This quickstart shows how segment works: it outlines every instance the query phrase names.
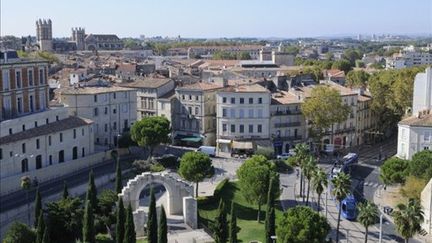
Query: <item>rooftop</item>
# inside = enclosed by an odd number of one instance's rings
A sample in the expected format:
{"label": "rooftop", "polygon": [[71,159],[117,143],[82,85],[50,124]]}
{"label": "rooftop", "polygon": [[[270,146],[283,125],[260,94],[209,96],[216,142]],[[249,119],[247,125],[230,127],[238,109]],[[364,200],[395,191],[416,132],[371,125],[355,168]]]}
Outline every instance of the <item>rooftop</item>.
{"label": "rooftop", "polygon": [[172,80],[167,78],[141,78],[143,79],[139,79],[132,82],[124,82],[119,85],[120,86],[124,87],[137,88],[157,88],[162,86],[170,82],[172,82]]}
{"label": "rooftop", "polygon": [[66,130],[75,128],[79,127],[93,123],[91,120],[74,116],[72,116],[65,119],[57,121],[41,126],[30,129],[14,134],[2,137],[0,137],[0,145],[5,144],[12,143],[23,140],[46,135],[59,132]]}
{"label": "rooftop", "polygon": [[231,86],[227,87],[222,90],[222,92],[226,92],[247,93],[269,93],[270,91],[258,84],[250,84],[252,85],[247,85]]}
{"label": "rooftop", "polygon": [[214,90],[222,88],[222,86],[207,82],[199,82],[179,87],[178,86],[176,90],[192,90],[205,91]]}
{"label": "rooftop", "polygon": [[271,103],[273,105],[287,104],[291,104],[302,103],[301,99],[297,98],[299,97],[294,94],[286,91],[280,91],[272,94],[272,98]]}
{"label": "rooftop", "polygon": [[406,118],[399,122],[400,125],[404,125],[422,127],[428,127],[432,128],[432,115],[431,111],[424,111],[424,112],[417,116],[413,116]]}
{"label": "rooftop", "polygon": [[60,94],[72,95],[85,94],[94,94],[109,93],[113,92],[130,91],[134,90],[134,89],[122,87],[114,86],[110,86],[112,87],[77,87],[79,88],[74,87],[62,88],[59,91]]}

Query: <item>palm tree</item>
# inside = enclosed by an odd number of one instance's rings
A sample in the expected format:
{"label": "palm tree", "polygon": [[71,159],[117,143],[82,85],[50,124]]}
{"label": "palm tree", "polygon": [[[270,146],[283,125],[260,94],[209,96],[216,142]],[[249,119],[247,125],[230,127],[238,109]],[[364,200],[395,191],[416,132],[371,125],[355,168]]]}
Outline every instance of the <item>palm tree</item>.
{"label": "palm tree", "polygon": [[296,161],[296,165],[300,167],[301,171],[300,176],[300,196],[302,197],[304,196],[303,189],[303,167],[304,161],[309,153],[307,145],[304,143],[300,143],[302,144],[297,144],[294,149]]}
{"label": "palm tree", "polygon": [[23,176],[21,179],[21,188],[26,191],[26,195],[27,209],[27,215],[28,225],[30,225],[30,209],[29,196],[29,192],[31,188],[31,180],[29,176]]}
{"label": "palm tree", "polygon": [[365,241],[363,242],[367,243],[368,235],[368,227],[376,223],[379,217],[378,207],[373,203],[367,201],[363,203],[360,203],[358,206],[359,213],[358,216],[358,220],[365,228]]}
{"label": "palm tree", "polygon": [[346,173],[341,172],[334,178],[331,181],[333,185],[332,191],[332,195],[337,199],[339,203],[338,218],[337,225],[336,242],[339,242],[339,234],[340,220],[342,204],[342,200],[349,194],[351,185],[350,179],[349,175],[345,174]]}
{"label": "palm tree", "polygon": [[304,174],[308,181],[307,190],[306,204],[309,205],[309,201],[310,189],[311,180],[315,171],[317,168],[316,162],[313,156],[309,156],[305,161],[303,168],[303,170]]}
{"label": "palm tree", "polygon": [[396,211],[394,211],[392,215],[395,221],[396,229],[401,235],[401,236],[405,238],[405,242],[408,243],[409,239],[421,230],[421,224],[424,219],[423,212],[420,203],[416,200],[410,199],[407,205],[403,204],[396,205]]}
{"label": "palm tree", "polygon": [[312,179],[313,187],[318,195],[318,206],[317,210],[319,213],[320,209],[320,202],[321,196],[323,192],[325,187],[327,187],[328,183],[327,176],[326,172],[323,169],[319,168],[315,171],[313,178]]}

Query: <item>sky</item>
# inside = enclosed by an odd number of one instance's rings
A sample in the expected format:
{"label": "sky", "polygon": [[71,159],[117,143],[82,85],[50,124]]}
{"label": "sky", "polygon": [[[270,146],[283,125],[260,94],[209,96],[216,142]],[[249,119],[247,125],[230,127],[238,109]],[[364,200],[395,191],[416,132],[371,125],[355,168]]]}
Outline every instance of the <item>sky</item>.
{"label": "sky", "polygon": [[432,0],[216,0],[64,0],[0,0],[1,7],[0,18],[0,34],[20,36],[36,35],[35,22],[38,18],[50,18],[53,23],[53,37],[70,37],[72,27],[85,27],[86,33],[103,34],[116,34],[121,37],[158,36],[170,36],[215,38],[222,37],[277,37],[286,38],[355,35],[360,34],[432,34]]}

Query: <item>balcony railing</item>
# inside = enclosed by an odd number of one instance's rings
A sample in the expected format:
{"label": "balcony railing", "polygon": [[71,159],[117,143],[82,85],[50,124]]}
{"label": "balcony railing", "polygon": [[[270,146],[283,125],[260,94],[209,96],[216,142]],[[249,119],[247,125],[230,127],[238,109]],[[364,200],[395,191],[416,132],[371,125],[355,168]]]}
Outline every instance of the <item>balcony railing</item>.
{"label": "balcony railing", "polygon": [[290,127],[301,126],[301,122],[288,122],[284,123],[275,123],[274,126],[275,128],[279,128]]}
{"label": "balcony railing", "polygon": [[300,115],[301,113],[301,111],[299,110],[295,111],[297,110],[288,110],[284,111],[276,111],[271,113],[272,116],[278,116],[293,115]]}

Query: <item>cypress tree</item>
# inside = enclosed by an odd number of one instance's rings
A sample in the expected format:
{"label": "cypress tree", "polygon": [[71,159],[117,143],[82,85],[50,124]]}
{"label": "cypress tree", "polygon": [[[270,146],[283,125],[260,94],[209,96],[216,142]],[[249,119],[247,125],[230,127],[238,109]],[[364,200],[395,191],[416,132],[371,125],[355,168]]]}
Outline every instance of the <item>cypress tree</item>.
{"label": "cypress tree", "polygon": [[121,243],[123,242],[125,227],[125,210],[122,198],[120,197],[119,196],[118,203],[117,213],[116,224],[116,243]]}
{"label": "cypress tree", "polygon": [[116,166],[116,191],[117,193],[121,193],[122,189],[122,173],[121,168],[120,161],[121,160],[117,159]]}
{"label": "cypress tree", "polygon": [[43,235],[42,243],[51,243],[50,239],[49,230],[49,224],[46,224],[45,227]]}
{"label": "cypress tree", "polygon": [[63,199],[67,199],[69,196],[68,187],[66,181],[64,181],[64,184],[62,197]]}
{"label": "cypress tree", "polygon": [[34,215],[35,219],[34,223],[34,227],[37,228],[39,224],[38,225],[38,220],[40,215],[42,211],[42,207],[41,196],[38,188],[36,193],[35,204],[35,211]]}
{"label": "cypress tree", "polygon": [[38,224],[36,232],[36,243],[41,243],[43,242],[43,238],[45,230],[45,225],[43,217],[43,213],[40,213],[38,219]]}
{"label": "cypress tree", "polygon": [[158,233],[158,243],[167,243],[167,222],[166,214],[163,206],[161,206],[160,219]]}
{"label": "cypress tree", "polygon": [[237,237],[237,220],[235,212],[234,203],[233,201],[231,204],[230,220],[229,225],[229,242],[232,243],[236,243],[238,242]]}
{"label": "cypress tree", "polygon": [[94,178],[93,170],[91,170],[89,174],[89,179],[87,192],[86,197],[86,201],[89,200],[94,211],[95,210],[96,210],[98,203],[97,194],[97,190],[95,185]]}
{"label": "cypress tree", "polygon": [[136,236],[134,223],[133,218],[132,208],[130,204],[129,204],[127,209],[126,212],[126,221],[124,234],[124,238],[123,243],[136,243]]}
{"label": "cypress tree", "polygon": [[157,221],[156,202],[156,201],[153,188],[151,188],[150,191],[150,202],[148,215],[147,228],[147,235],[148,243],[157,243],[158,236],[157,229],[158,231]]}
{"label": "cypress tree", "polygon": [[267,198],[267,207],[266,212],[265,227],[266,239],[266,243],[272,243],[273,241],[270,237],[275,235],[275,216],[274,205],[275,201],[274,194],[273,186],[274,182],[274,177],[271,177],[270,180]]}
{"label": "cypress tree", "polygon": [[86,200],[85,207],[84,217],[83,222],[83,229],[82,233],[83,237],[83,243],[95,243],[95,236],[94,221],[93,208],[92,203],[90,200]]}
{"label": "cypress tree", "polygon": [[216,243],[223,243],[227,242],[228,236],[228,232],[227,217],[226,212],[225,205],[222,199],[221,198],[219,205],[216,218],[215,217],[215,222],[213,226],[214,238]]}

